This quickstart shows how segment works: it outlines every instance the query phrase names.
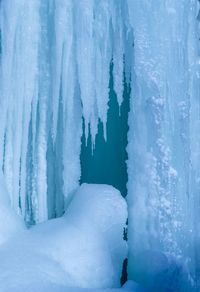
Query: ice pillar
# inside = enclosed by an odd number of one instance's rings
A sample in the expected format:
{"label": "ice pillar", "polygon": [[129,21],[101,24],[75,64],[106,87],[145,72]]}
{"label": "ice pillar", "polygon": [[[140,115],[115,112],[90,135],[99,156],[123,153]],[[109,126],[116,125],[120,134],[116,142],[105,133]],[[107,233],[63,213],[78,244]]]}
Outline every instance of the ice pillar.
{"label": "ice pillar", "polygon": [[195,258],[199,261],[199,253],[195,247],[195,243],[199,242],[198,235],[199,231],[200,169],[200,132],[199,67],[198,1],[189,0],[158,1],[150,0],[129,1],[129,13],[134,33],[134,60],[132,66],[132,90],[128,154],[129,154],[128,168],[129,174],[128,195],[129,217],[129,278],[133,277],[132,271],[137,263],[133,260],[137,252],[149,249],[162,251],[181,259],[188,265],[194,275],[199,269],[199,263],[195,264]]}

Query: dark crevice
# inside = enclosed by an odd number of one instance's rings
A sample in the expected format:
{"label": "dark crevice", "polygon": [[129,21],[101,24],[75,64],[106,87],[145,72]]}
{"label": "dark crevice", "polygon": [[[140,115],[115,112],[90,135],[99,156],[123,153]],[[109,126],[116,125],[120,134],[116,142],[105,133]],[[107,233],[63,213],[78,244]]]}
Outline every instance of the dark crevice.
{"label": "dark crevice", "polygon": [[[81,152],[81,176],[80,183],[87,183],[108,184],[113,186],[119,190],[124,197],[127,195],[127,185],[128,177],[126,161],[127,161],[128,157],[126,150],[128,142],[127,138],[128,128],[128,119],[130,96],[130,86],[127,84],[124,75],[124,85],[123,102],[120,109],[117,100],[117,96],[114,90],[113,71],[113,63],[111,63],[110,69],[109,98],[107,119],[107,123],[106,127],[107,131],[107,140],[104,139],[103,127],[103,123],[99,120],[98,131],[95,141],[95,147],[92,152],[92,141],[90,133],[86,144],[86,140],[85,133],[82,137]],[[83,121],[83,127],[85,126]]]}

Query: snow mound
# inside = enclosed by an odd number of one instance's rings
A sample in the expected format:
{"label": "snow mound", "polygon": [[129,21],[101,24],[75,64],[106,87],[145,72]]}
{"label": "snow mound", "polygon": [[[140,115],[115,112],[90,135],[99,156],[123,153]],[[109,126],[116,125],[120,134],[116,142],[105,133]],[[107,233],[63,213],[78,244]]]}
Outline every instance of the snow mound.
{"label": "snow mound", "polygon": [[9,287],[6,291],[5,289],[4,292],[19,292],[23,291],[34,292],[78,292],[124,292],[146,292],[148,291],[142,290],[137,290],[133,287],[136,287],[132,284],[128,284],[130,285],[127,287],[112,289],[105,289],[77,288],[70,288],[63,285],[50,283],[51,282],[45,282],[47,283],[36,281],[33,285],[29,285],[21,284],[23,285],[19,287],[21,288],[17,288],[14,290],[10,290]]}
{"label": "snow mound", "polygon": [[74,226],[78,226],[87,231],[89,225],[93,230],[99,231],[97,232],[103,236],[104,243],[105,241],[109,248],[112,259],[113,266],[115,267],[116,277],[114,286],[119,285],[118,279],[120,279],[121,272],[124,258],[126,257],[127,251],[127,245],[123,238],[123,233],[128,214],[127,213],[127,206],[126,202],[118,190],[111,186],[107,185],[86,184],[82,184],[75,196],[72,202],[67,211],[66,215],[66,219]]}
{"label": "snow mound", "polygon": [[[127,252],[127,248],[126,244],[123,240],[123,230],[127,216],[127,207],[125,201],[117,190],[111,187],[103,185],[88,185],[84,184],[78,190],[67,212],[63,217],[45,222],[23,232],[18,236],[11,240],[0,249],[0,256],[1,260],[0,271],[0,292],[26,291],[43,291],[52,285],[52,289],[48,288],[47,291],[63,291],[63,287],[70,287],[71,292],[72,287],[87,288],[92,288],[92,291],[97,288],[105,288],[120,287],[120,277],[122,268],[122,264]],[[42,288],[39,290],[35,288],[37,285]]]}

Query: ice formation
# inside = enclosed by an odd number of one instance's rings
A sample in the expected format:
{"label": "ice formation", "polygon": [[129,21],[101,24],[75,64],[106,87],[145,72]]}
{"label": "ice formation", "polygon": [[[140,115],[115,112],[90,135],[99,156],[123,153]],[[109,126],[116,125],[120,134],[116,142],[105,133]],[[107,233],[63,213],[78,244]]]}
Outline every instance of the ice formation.
{"label": "ice formation", "polygon": [[79,160],[82,129],[82,116],[84,116],[86,136],[90,132],[94,141],[99,119],[106,125],[107,111],[110,62],[114,60],[114,82],[119,102],[122,100],[126,26],[123,20],[127,12],[127,7],[122,0],[118,1],[72,0],[50,0],[46,1],[36,0],[27,1],[23,0],[1,0],[0,19],[1,40],[0,93],[0,165],[4,172],[13,208],[24,217],[27,223],[38,223],[63,214],[64,206],[77,186],[80,176],[80,164]]}
{"label": "ice formation", "polygon": [[22,231],[25,230],[25,224],[22,219],[15,214],[15,212],[11,209],[10,204],[8,192],[5,183],[4,175],[3,174],[1,170],[0,172],[0,246],[4,244],[8,241],[13,237],[15,237],[17,233]]}
{"label": "ice formation", "polygon": [[[93,199],[79,193],[74,197],[75,191],[78,186],[81,172],[80,161],[81,137],[85,128],[86,139],[90,134],[94,145],[99,121],[103,122],[105,140],[107,119],[110,67],[113,62],[114,89],[120,106],[123,100],[124,78],[131,82],[128,149],[128,212],[129,278],[134,279],[137,266],[137,257],[145,251],[158,251],[181,262],[190,275],[191,285],[198,290],[200,286],[200,253],[199,249],[200,237],[199,215],[200,171],[200,105],[199,100],[200,92],[199,25],[200,17],[198,0],[46,0],[0,0],[0,164],[8,191],[6,196],[15,212],[21,215],[25,222],[30,225],[61,216],[66,210],[66,216],[47,224],[50,229],[59,222],[61,230],[64,220],[78,224],[77,218],[73,219],[74,207],[79,209],[81,226],[84,230],[89,221],[81,215],[81,206],[77,202],[90,205],[89,213],[91,224],[90,229],[94,223],[108,241],[107,272],[112,274],[112,264],[125,242],[118,241],[119,245],[111,250],[112,242],[109,238],[119,237],[118,229],[111,225],[108,231],[103,226],[115,217],[112,204],[105,207],[108,217],[102,218],[100,211],[97,223],[93,218],[93,208],[96,204],[96,197],[100,196],[107,201],[106,194],[101,188],[95,190]],[[0,208],[1,216],[10,222],[8,231],[0,225],[0,243],[14,235],[16,231],[25,228],[9,208],[9,202],[3,202]],[[90,243],[90,250],[102,249],[102,241]],[[43,230],[43,226],[33,228],[38,236],[38,242]],[[67,231],[77,236],[76,226]],[[63,281],[62,266],[59,276],[59,283]],[[73,246],[70,238],[66,235],[69,245]],[[68,208],[71,200],[75,202]],[[122,256],[117,263],[121,264]],[[55,270],[52,264],[52,275]]]}
{"label": "ice formation", "polygon": [[174,256],[185,263],[189,268],[197,282],[200,278],[199,269],[199,237],[200,233],[199,224],[200,162],[200,118],[199,114],[200,106],[199,98],[200,90],[199,76],[200,71],[199,60],[199,23],[198,18],[199,2],[191,0],[155,1],[138,0],[129,2],[131,24],[134,29],[134,58],[132,68],[132,91],[130,120],[129,144],[128,148],[129,158],[128,164],[129,172],[128,194],[129,216],[129,274],[132,278],[135,264],[135,257],[137,253],[148,249],[159,250]]}

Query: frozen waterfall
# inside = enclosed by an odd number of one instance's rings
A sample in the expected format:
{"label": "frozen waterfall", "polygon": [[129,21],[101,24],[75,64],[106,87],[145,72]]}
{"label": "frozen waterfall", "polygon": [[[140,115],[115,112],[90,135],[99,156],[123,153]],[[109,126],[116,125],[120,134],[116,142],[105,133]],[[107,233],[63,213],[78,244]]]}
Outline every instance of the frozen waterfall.
{"label": "frozen waterfall", "polygon": [[80,155],[82,136],[86,138],[85,145],[91,139],[91,153],[96,147],[99,124],[102,125],[105,142],[108,134],[110,81],[113,77],[113,88],[119,108],[118,117],[121,113],[120,109],[128,86],[131,88],[127,156],[128,190],[127,194],[128,210],[128,277],[134,280],[137,267],[137,255],[145,251],[159,251],[183,264],[191,285],[197,290],[200,285],[200,49],[199,45],[200,31],[200,2],[195,0],[0,0],[0,163],[13,210],[23,218],[27,225],[33,225],[63,215],[80,183],[81,173]]}
{"label": "frozen waterfall", "polygon": [[1,24],[1,54],[0,103],[0,163],[4,172],[13,208],[24,217],[28,223],[40,222],[63,214],[65,205],[78,185],[80,176],[80,164],[79,160],[82,129],[82,117],[84,117],[86,138],[90,131],[94,143],[99,119],[104,125],[104,133],[106,137],[106,126],[108,103],[108,93],[110,65],[112,58],[114,63],[114,87],[117,93],[119,103],[122,102],[124,64],[125,47],[127,34],[127,25],[124,21],[128,14],[126,5],[122,1],[66,0],[50,0],[46,1],[34,0],[3,0],[1,4],[0,18]]}
{"label": "frozen waterfall", "polygon": [[130,120],[129,144],[128,148],[129,158],[128,164],[129,172],[128,194],[129,214],[129,239],[131,243],[129,247],[130,256],[129,267],[130,277],[134,266],[134,257],[137,251],[150,249],[163,251],[183,261],[196,276],[196,281],[200,280],[200,227],[199,223],[200,217],[199,209],[200,189],[200,98],[199,29],[198,13],[199,7],[198,1],[177,0],[169,1],[153,1],[140,0],[136,1],[129,1],[131,16],[131,23],[134,29],[134,58],[132,66],[132,96]]}

